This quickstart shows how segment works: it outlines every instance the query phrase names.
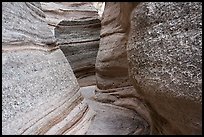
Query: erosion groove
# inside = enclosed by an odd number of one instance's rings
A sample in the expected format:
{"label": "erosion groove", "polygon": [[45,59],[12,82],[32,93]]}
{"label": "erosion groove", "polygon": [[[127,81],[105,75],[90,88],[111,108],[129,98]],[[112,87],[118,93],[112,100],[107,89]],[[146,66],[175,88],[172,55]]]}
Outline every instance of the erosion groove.
{"label": "erosion groove", "polygon": [[202,2],[196,2],[83,2],[2,2],[2,135],[9,135],[202,135],[202,66]]}

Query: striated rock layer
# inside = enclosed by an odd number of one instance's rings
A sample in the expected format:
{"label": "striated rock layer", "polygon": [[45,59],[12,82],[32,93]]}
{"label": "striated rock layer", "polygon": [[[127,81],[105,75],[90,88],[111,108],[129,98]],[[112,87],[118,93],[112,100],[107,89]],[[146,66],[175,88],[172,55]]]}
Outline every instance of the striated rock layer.
{"label": "striated rock layer", "polygon": [[52,28],[54,33],[57,40],[57,45],[59,45],[61,50],[62,50],[70,64],[77,78],[80,85],[81,86],[91,85],[95,84],[95,77],[92,76],[95,75],[95,64],[98,48],[100,37],[100,23],[99,16],[96,9],[94,7],[90,2],[57,2],[53,3],[52,1],[48,3],[41,3],[44,11],[46,13],[46,17],[48,22]]}
{"label": "striated rock layer", "polygon": [[96,75],[97,79],[96,100],[106,103],[120,106],[134,110],[140,114],[151,126],[151,134],[202,134],[202,88],[201,67],[202,47],[201,38],[202,34],[201,30],[202,26],[201,18],[202,14],[202,3],[116,3],[110,2],[106,3],[101,23],[102,27],[101,34],[101,39],[96,61]]}
{"label": "striated rock layer", "polygon": [[[127,40],[127,35],[129,23],[127,22],[128,18],[128,15],[133,7],[133,5],[132,4],[124,3],[119,3],[107,2],[105,6],[105,9],[102,18],[101,23],[100,44],[99,51],[97,55],[96,66],[97,87],[100,89],[104,90],[113,88],[117,88],[127,86],[131,86],[130,79],[129,81],[128,74],[128,65],[126,48]],[[126,12],[122,12],[125,8]]]}
{"label": "striated rock layer", "polygon": [[152,122],[152,134],[202,134],[202,76],[201,78],[202,70],[202,22],[202,3],[197,2],[167,3],[153,3],[149,2],[147,3],[141,3],[133,10],[131,18],[131,25],[128,44],[128,56],[130,71],[130,76],[138,93],[143,96],[148,108]]}
{"label": "striated rock layer", "polygon": [[3,3],[2,8],[3,17],[2,24],[3,29],[2,54],[2,122],[2,134],[25,134],[23,135],[31,134],[56,135],[85,134],[109,134],[113,135],[120,134],[143,134],[147,123],[143,124],[139,124],[145,122],[143,118],[138,117],[135,111],[126,108],[104,103],[97,102],[93,100],[94,96],[95,87],[87,87],[79,88],[77,80],[68,62],[60,49],[56,46],[55,39],[45,22],[44,14],[41,10],[39,3],[13,3]]}
{"label": "striated rock layer", "polygon": [[[40,3],[35,3],[23,2],[19,3],[15,2],[4,2],[2,5],[2,134],[85,134],[85,133],[89,126],[91,119],[95,113],[87,105],[84,101],[79,90],[79,86],[72,70],[62,51],[56,46],[55,42],[56,40],[45,22],[45,17],[41,9]],[[85,129],[83,130],[77,130],[79,129]]]}
{"label": "striated rock layer", "polygon": [[[142,117],[146,122],[140,123],[143,127],[143,132],[138,134],[149,134],[149,127],[147,123],[150,122],[149,115],[145,108],[146,108],[142,98],[135,90],[130,81],[128,73],[128,67],[127,52],[126,48],[127,44],[129,28],[130,24],[128,21],[132,10],[138,3],[123,3],[107,2],[105,6],[104,12],[102,17],[101,24],[100,43],[96,61],[96,76],[97,80],[96,97],[95,99],[100,102],[107,103],[112,105],[119,106],[124,108],[133,110],[140,115],[137,117]],[[134,125],[137,126],[139,125]]]}

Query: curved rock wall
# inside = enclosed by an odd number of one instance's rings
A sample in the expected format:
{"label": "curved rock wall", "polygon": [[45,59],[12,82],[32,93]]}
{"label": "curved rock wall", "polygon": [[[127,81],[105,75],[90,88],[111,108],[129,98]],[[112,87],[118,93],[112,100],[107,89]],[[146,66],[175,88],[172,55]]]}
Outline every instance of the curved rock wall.
{"label": "curved rock wall", "polygon": [[[148,122],[150,122],[149,115],[145,108],[146,108],[142,98],[135,90],[130,81],[128,73],[128,67],[127,52],[126,48],[127,45],[130,22],[128,22],[132,10],[138,3],[130,3],[126,2],[122,3],[118,2],[106,2],[105,7],[101,22],[101,29],[100,38],[101,36],[100,42],[99,49],[96,60],[96,73],[97,83],[96,94],[95,99],[100,102],[107,103],[113,105],[119,106],[136,111],[140,116]],[[143,126],[143,130],[140,134],[149,134],[149,128],[148,123],[145,122],[141,125]]]}
{"label": "curved rock wall", "polygon": [[[4,49],[12,46],[20,47],[19,45],[22,43],[27,44],[25,43],[30,43],[40,48],[44,48],[43,47],[51,49],[56,41],[50,31],[47,27],[44,27],[45,24],[44,20],[45,15],[44,14],[38,7],[40,7],[40,3],[26,3],[28,2],[16,4],[18,3],[8,3],[4,2],[2,6],[2,44],[4,44]],[[32,48],[32,46],[30,45],[26,47]],[[44,24],[44,25],[38,25],[40,24]],[[16,7],[17,8],[12,8],[12,7]],[[22,10],[21,12],[19,11]]]}
{"label": "curved rock wall", "polygon": [[153,3],[149,2],[139,3],[128,3],[108,2],[106,4],[101,23],[102,27],[101,32],[101,38],[98,55],[96,61],[96,75],[97,79],[96,100],[114,105],[122,106],[136,111],[151,124],[151,134],[202,134],[202,93],[201,62],[202,53],[201,38],[202,34],[201,30],[202,26],[201,18],[202,14],[202,4],[193,2],[189,3]]}
{"label": "curved rock wall", "polygon": [[[128,15],[134,6],[133,4],[123,3],[116,2],[116,3],[111,2],[107,2],[105,5],[105,9],[102,18],[101,23],[100,44],[99,51],[97,55],[96,66],[97,87],[102,90],[104,90],[114,88],[118,88],[126,86],[130,86],[131,84],[128,77],[128,65],[126,48],[127,40],[128,25],[129,23],[125,20],[128,20]],[[127,11],[123,12],[124,8]]]}
{"label": "curved rock wall", "polygon": [[141,3],[133,10],[131,18],[131,26],[128,44],[128,56],[130,71],[130,76],[138,93],[143,96],[148,107],[152,122],[152,134],[202,134],[202,76],[201,78],[202,70],[202,22],[202,3],[196,2],[167,3],[159,2],[155,3],[149,2]]}
{"label": "curved rock wall", "polygon": [[[97,89],[93,86],[84,87],[79,90],[79,85],[73,72],[84,85],[94,84],[93,76],[86,84],[81,77],[94,74],[95,58],[99,41],[99,30],[100,22],[96,16],[96,11],[90,3],[77,2],[72,3],[58,2],[53,3],[25,2],[2,2],[2,134],[138,134],[182,134],[202,134],[202,72],[201,68],[202,62],[202,3],[196,2],[184,2],[180,3],[168,2],[153,2],[129,3],[107,2],[102,19],[102,25],[100,45],[96,60],[96,66]],[[56,40],[48,27],[55,32]],[[41,3],[46,14],[47,21],[41,7]]]}
{"label": "curved rock wall", "polygon": [[48,22],[51,26],[54,32],[55,36],[57,40],[57,46],[58,44],[65,55],[71,66],[79,82],[80,86],[84,86],[91,85],[95,84],[95,65],[96,57],[98,50],[99,43],[100,37],[100,26],[101,28],[99,17],[97,11],[91,3],[92,2],[58,2],[54,3],[51,2],[47,3],[41,3],[44,11],[46,13],[46,17]]}
{"label": "curved rock wall", "polygon": [[47,22],[53,33],[54,35],[54,30],[58,23],[59,24],[61,21],[66,20],[71,20],[94,19],[99,18],[97,12],[97,11],[90,2],[40,2],[41,5],[46,17]]}
{"label": "curved rock wall", "polygon": [[[2,79],[2,134],[84,134],[89,127],[90,121],[94,114],[83,100],[83,98],[79,90],[79,86],[72,70],[62,51],[56,46],[54,37],[47,25],[39,3],[19,2],[21,3],[13,2],[3,2],[2,5]],[[83,128],[85,130],[77,130]]]}
{"label": "curved rock wall", "polygon": [[[32,134],[36,135],[41,134],[45,135],[56,134],[62,135],[79,134],[94,134],[98,135],[103,134],[145,134],[147,123],[139,116],[133,110],[113,105],[97,102],[93,100],[95,86],[80,88],[77,82],[71,67],[62,52],[56,44],[53,36],[46,23],[39,3],[3,3],[3,28],[2,67],[2,96],[3,100],[2,111],[2,134]],[[31,22],[35,22],[34,26]],[[84,100],[81,94],[82,94],[85,98]]]}

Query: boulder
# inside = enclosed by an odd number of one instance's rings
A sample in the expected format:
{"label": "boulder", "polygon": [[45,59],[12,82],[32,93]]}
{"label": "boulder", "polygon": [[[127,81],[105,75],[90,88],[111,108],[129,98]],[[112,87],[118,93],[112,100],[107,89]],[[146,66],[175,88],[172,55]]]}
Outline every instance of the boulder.
{"label": "boulder", "polygon": [[180,3],[172,2],[145,2],[137,5],[134,9],[131,16],[131,25],[127,49],[129,65],[129,74],[136,90],[144,99],[151,117],[152,123],[152,134],[189,134],[193,135],[198,134],[202,134],[202,56],[202,3],[198,2],[178,2]]}

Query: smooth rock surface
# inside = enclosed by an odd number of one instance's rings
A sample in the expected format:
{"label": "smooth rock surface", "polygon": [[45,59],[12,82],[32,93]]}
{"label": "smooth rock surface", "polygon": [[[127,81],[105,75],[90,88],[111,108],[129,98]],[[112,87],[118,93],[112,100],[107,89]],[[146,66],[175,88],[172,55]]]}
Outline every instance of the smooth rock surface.
{"label": "smooth rock surface", "polygon": [[41,5],[44,12],[50,29],[51,29],[54,35],[54,30],[58,23],[59,24],[61,21],[66,20],[75,20],[90,19],[99,18],[97,11],[93,6],[94,5],[90,2],[40,2]]}
{"label": "smooth rock surface", "polygon": [[137,113],[133,110],[122,107],[117,106],[109,103],[104,103],[98,102],[93,98],[97,97],[95,95],[95,86],[86,86],[88,87],[84,87],[80,88],[80,91],[85,99],[85,100],[90,107],[91,108],[96,112],[96,114],[93,119],[92,123],[89,128],[85,134],[88,135],[148,135],[150,130],[149,129],[149,124]]}
{"label": "smooth rock surface", "polygon": [[[108,104],[101,103],[91,99],[94,95],[95,87],[88,87],[80,88],[72,69],[61,50],[56,46],[55,39],[44,20],[44,16],[40,16],[34,12],[41,11],[40,3],[3,3],[3,27],[5,34],[3,35],[2,48],[2,130],[2,134],[11,135],[11,134],[36,135],[63,135],[106,134],[149,134],[149,126],[143,118],[138,115],[135,111],[126,108]],[[31,23],[24,26],[17,26],[11,23],[11,20],[7,20],[7,18],[16,18],[12,21],[18,20],[19,24],[24,24],[27,20],[32,19],[33,22],[38,23],[37,19],[42,21],[38,24],[37,23],[33,29]],[[28,14],[26,18],[21,19],[22,13],[29,13],[30,9],[32,15]],[[40,28],[47,32],[43,33],[42,34]],[[30,32],[21,31],[21,29],[27,30]],[[14,9],[16,14],[11,14]],[[10,35],[10,40],[6,37]],[[16,39],[12,42],[12,38]],[[14,25],[13,27],[8,25]],[[11,30],[7,30],[9,27]],[[17,28],[12,31],[15,27]],[[82,95],[86,98],[85,100]]]}
{"label": "smooth rock surface", "polygon": [[62,50],[70,64],[79,82],[80,86],[93,85],[95,84],[95,77],[92,76],[95,75],[95,66],[96,56],[98,51],[98,47],[100,38],[100,27],[101,27],[98,13],[91,2],[50,2],[46,3],[42,3],[43,10],[46,14],[47,23],[51,26],[57,40],[57,45],[59,45],[61,50]]}
{"label": "smooth rock surface", "polygon": [[[100,21],[96,10],[90,2],[50,2],[46,3],[32,2],[2,2],[2,134],[14,134],[73,135],[118,135],[133,134],[137,135],[158,134],[172,135],[202,134],[202,69],[202,3],[196,2],[164,2],[118,3],[112,2],[107,2],[102,19],[102,29],[100,33]],[[99,51],[96,59],[100,36],[101,38]],[[95,59],[96,61],[96,82],[95,79]],[[86,86],[96,84],[96,86]]]}
{"label": "smooth rock surface", "polygon": [[201,78],[202,70],[202,11],[202,3],[196,2],[180,2],[178,3],[174,2],[168,3],[159,2],[155,3],[149,2],[141,3],[134,8],[131,18],[131,25],[128,44],[128,56],[130,71],[130,76],[138,93],[143,96],[146,103],[147,104],[152,121],[152,134],[189,134],[193,135],[198,134],[202,134],[202,76]]}
{"label": "smooth rock surface", "polygon": [[131,10],[134,6],[133,4],[126,3],[122,3],[106,2],[105,7],[101,22],[100,44],[99,49],[97,56],[96,63],[96,68],[97,86],[99,89],[104,90],[114,88],[118,88],[131,85],[128,75],[128,65],[126,48],[128,33],[128,28],[129,24],[128,20],[129,14]]}
{"label": "smooth rock surface", "polygon": [[[94,111],[90,109],[84,101],[79,90],[79,85],[71,67],[65,57],[62,51],[56,46],[54,37],[49,29],[40,6],[40,3],[27,3],[22,2],[18,3],[14,2],[4,2],[2,5],[2,28],[3,32],[2,45],[2,134],[10,135],[13,134],[36,134],[34,135],[43,134],[83,134],[89,126],[91,119],[94,115]],[[84,128],[85,131],[77,129]]]}
{"label": "smooth rock surface", "polygon": [[[124,3],[116,2],[118,3],[112,2],[106,2],[104,12],[101,21],[101,29],[100,38],[101,36],[100,42],[99,49],[96,60],[96,69],[97,87],[95,92],[96,94],[94,99],[99,102],[103,102],[112,106],[119,106],[125,109],[131,110],[140,115],[138,117],[145,119],[146,123],[150,122],[150,117],[148,112],[147,112],[145,104],[142,97],[137,93],[129,79],[128,68],[127,52],[126,48],[127,44],[130,22],[128,22],[132,10],[138,3],[130,3],[126,2]],[[134,127],[140,126],[141,123],[137,123]],[[150,128],[146,128],[145,135]]]}

